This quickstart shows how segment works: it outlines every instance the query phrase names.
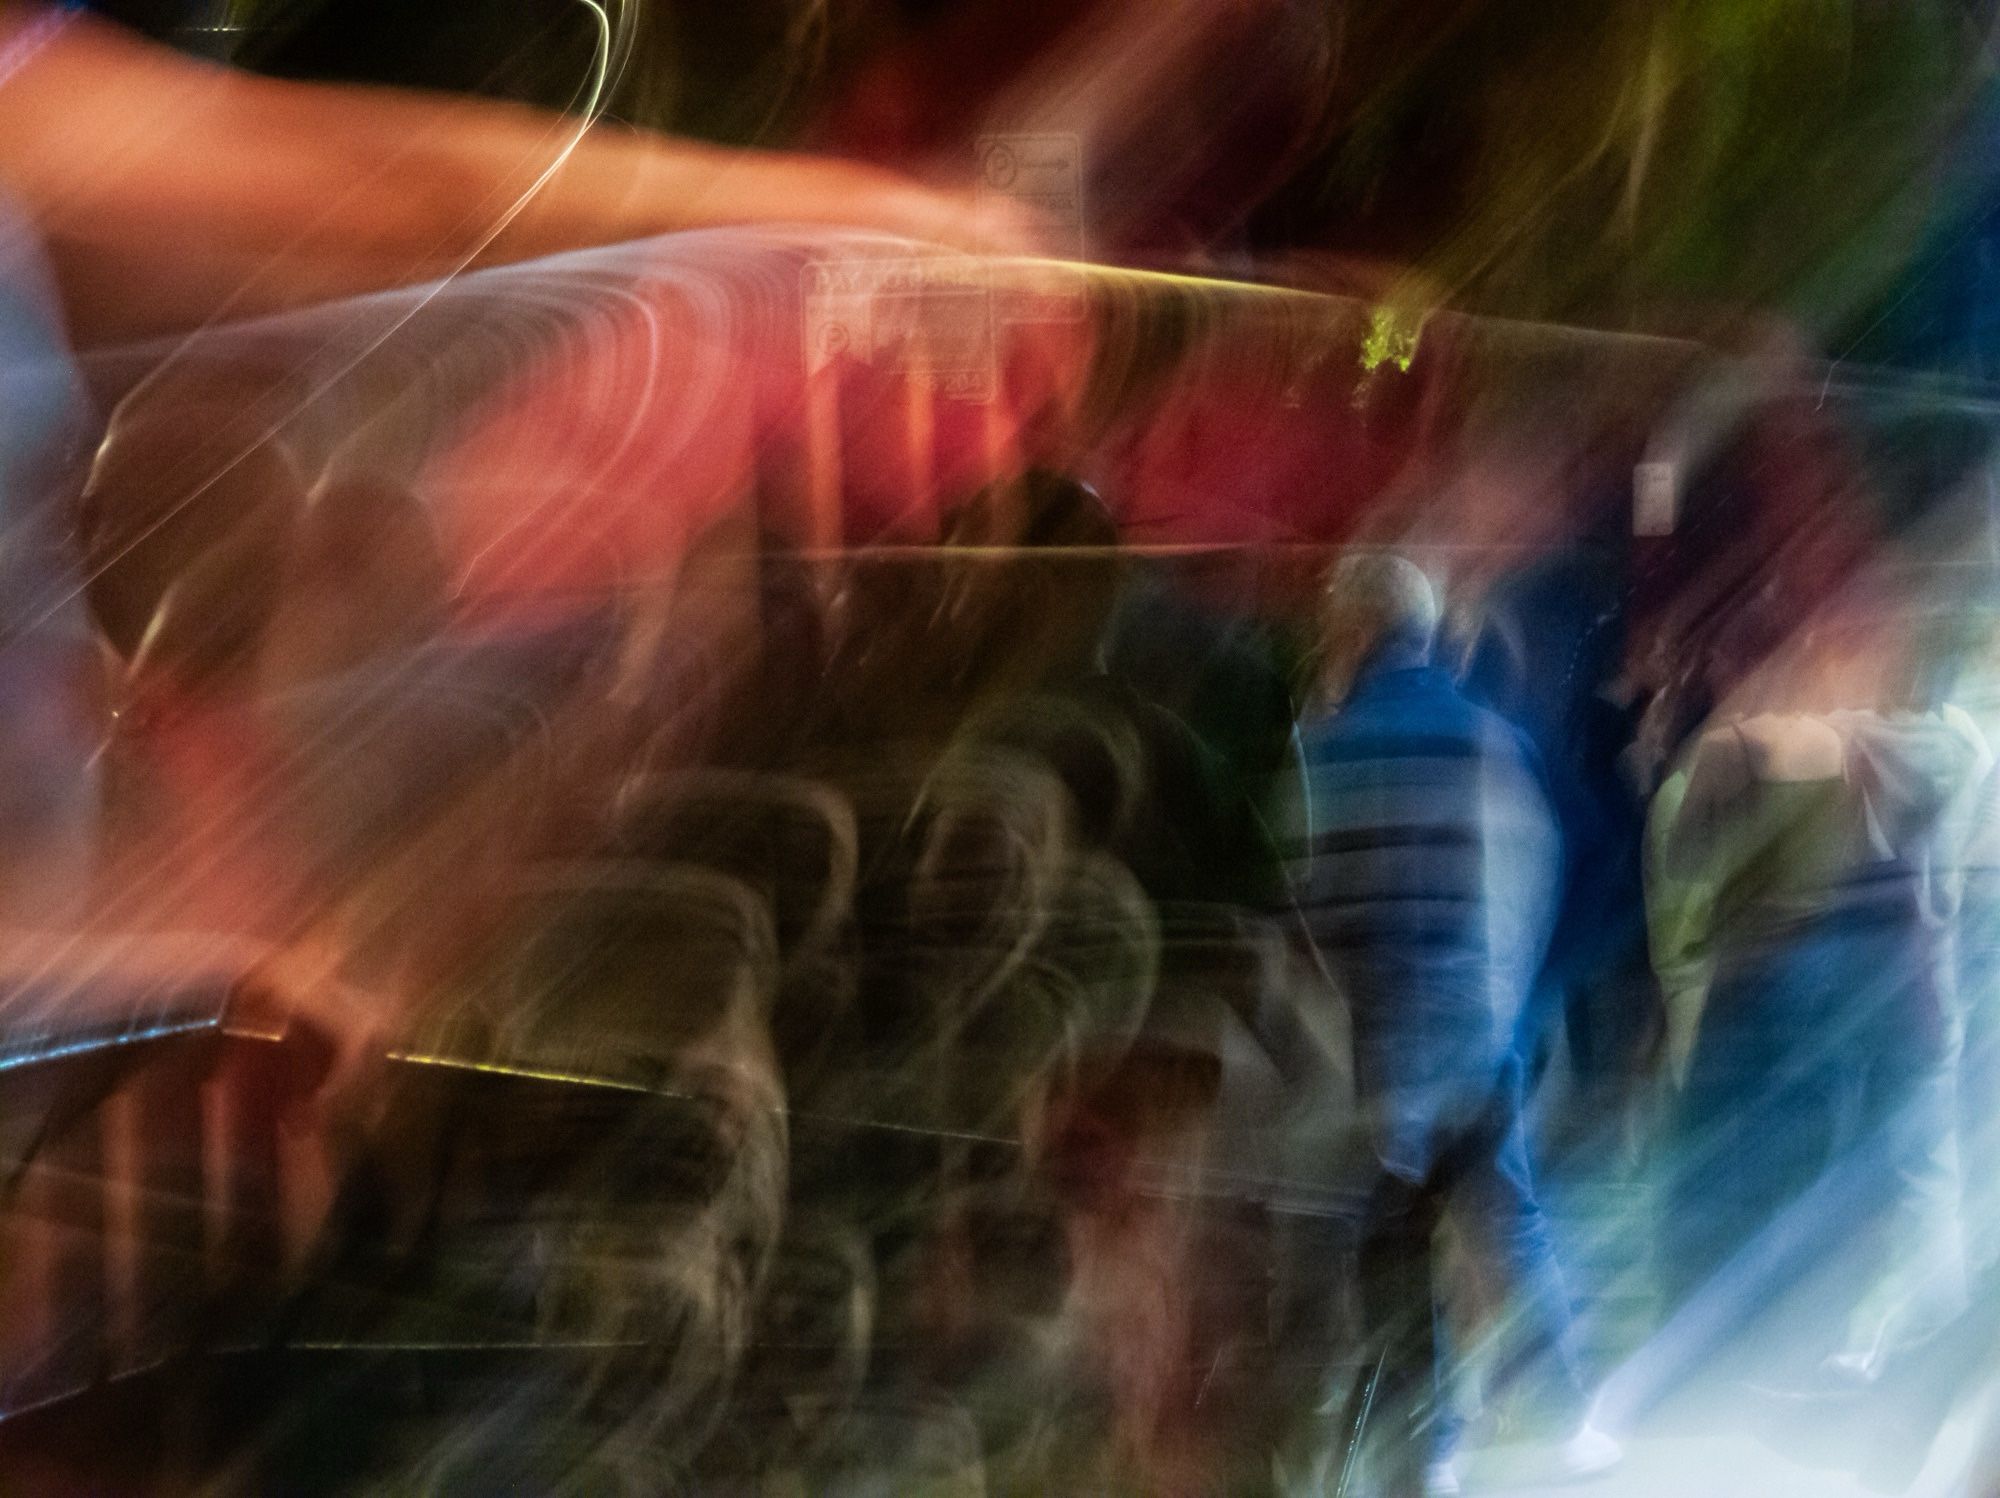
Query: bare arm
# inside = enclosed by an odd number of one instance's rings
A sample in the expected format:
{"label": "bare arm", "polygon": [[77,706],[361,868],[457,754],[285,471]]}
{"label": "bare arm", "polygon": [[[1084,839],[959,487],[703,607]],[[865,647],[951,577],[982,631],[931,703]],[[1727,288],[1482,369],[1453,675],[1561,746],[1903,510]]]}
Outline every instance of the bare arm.
{"label": "bare arm", "polygon": [[580,120],[502,103],[397,90],[273,81],[192,60],[85,17],[52,26],[48,12],[0,7],[0,182],[17,197],[45,239],[80,343],[186,328],[216,315],[244,315],[426,279],[467,264],[496,263],[687,228],[786,221],[839,224],[952,243],[1019,247],[1014,225],[982,223],[971,199],[852,162],[720,148],[615,128],[580,130]]}

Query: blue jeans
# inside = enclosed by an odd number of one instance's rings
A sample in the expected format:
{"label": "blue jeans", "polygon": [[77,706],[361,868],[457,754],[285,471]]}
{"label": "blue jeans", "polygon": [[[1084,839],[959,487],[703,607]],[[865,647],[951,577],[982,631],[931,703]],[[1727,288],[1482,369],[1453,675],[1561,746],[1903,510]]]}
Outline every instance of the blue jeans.
{"label": "blue jeans", "polygon": [[1939,983],[1934,943],[1916,924],[1871,927],[1828,920],[1807,928],[1785,944],[1724,962],[1710,990],[1681,1102],[1677,1146],[1662,1243],[1671,1296],[1678,1300],[1696,1291],[1833,1169],[1842,1171],[1841,1219],[1812,1238],[1820,1246],[1845,1240],[1857,1226],[1889,1208],[1906,1221],[1930,1223],[1920,1232],[1956,1236],[1956,1164],[1942,1153],[1953,1140],[1955,1033]]}
{"label": "blue jeans", "polygon": [[1514,1297],[1513,1331],[1497,1372],[1501,1384],[1528,1382],[1554,1423],[1567,1430],[1583,1420],[1587,1402],[1572,1351],[1570,1302],[1534,1187],[1521,1118],[1522,1065],[1510,1056],[1490,1085],[1464,1088],[1436,1110],[1426,1167],[1420,1176],[1386,1167],[1376,1181],[1360,1228],[1359,1255],[1361,1309],[1369,1362],[1380,1364],[1368,1441],[1386,1493],[1420,1492],[1423,1466],[1450,1455],[1461,1432],[1446,1389],[1439,1336],[1434,1236],[1449,1205],[1471,1251],[1493,1271]]}

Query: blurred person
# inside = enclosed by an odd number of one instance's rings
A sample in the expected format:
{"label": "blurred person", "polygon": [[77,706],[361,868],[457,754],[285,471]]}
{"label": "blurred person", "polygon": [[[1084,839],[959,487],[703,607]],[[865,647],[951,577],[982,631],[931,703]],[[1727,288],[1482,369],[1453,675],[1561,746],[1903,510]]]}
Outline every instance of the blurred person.
{"label": "blurred person", "polygon": [[[435,679],[453,663],[436,645],[447,626],[453,583],[423,501],[376,476],[307,475],[287,440],[262,432],[263,410],[227,377],[205,384],[139,393],[114,412],[76,503],[85,598],[115,661],[113,762],[121,777],[113,832],[119,859],[100,915],[107,924],[166,921],[278,940],[386,846],[417,830],[409,817],[442,770],[468,768],[466,749],[437,717],[455,694],[476,699],[485,683],[471,653],[453,683]],[[519,661],[508,690],[533,694],[537,672]]]}
{"label": "blurred person", "polygon": [[1215,757],[1224,775],[1243,787],[1254,810],[1269,825],[1291,779],[1297,775],[1292,653],[1288,641],[1237,606],[1216,606],[1201,590],[1250,585],[1237,577],[1207,578],[1197,564],[1184,575],[1170,565],[1156,568],[1136,567],[1120,598],[1107,655],[1108,668],[1138,692],[1182,719]]}
{"label": "blurred person", "polygon": [[[1166,925],[1167,979],[1181,949],[1173,927],[1186,912],[1199,936],[1190,949],[1204,954],[1219,922],[1254,947],[1273,922],[1301,936],[1272,829],[1264,756],[1227,752],[1197,732],[1170,697],[1177,684],[1163,659],[1138,666],[1112,649],[1120,640],[1120,607],[1137,568],[1118,551],[1119,530],[1103,500],[1086,483],[1038,471],[1024,477],[1012,502],[1027,501],[1026,551],[1004,571],[995,593],[1009,601],[994,634],[1020,653],[1015,686],[967,717],[965,738],[1031,756],[1058,775],[1071,807],[1072,836],[1081,848],[1109,856],[1132,873]],[[1288,1004],[1269,993],[1250,999],[1235,990],[1230,1007],[1281,1071],[1293,1071],[1315,1060]],[[1256,714],[1234,726],[1248,738],[1265,736],[1261,699]],[[1281,686],[1253,677],[1244,695],[1256,701]],[[1192,653],[1181,658],[1184,677],[1198,677],[1207,665]],[[1113,1077],[1113,1086],[1148,1086],[1142,1071]],[[1165,1053],[1178,1057],[1183,1041],[1160,1038]]]}
{"label": "blurred person", "polygon": [[[387,1035],[404,1020],[402,994],[426,991],[482,927],[506,920],[506,886],[519,860],[546,840],[544,827],[564,780],[538,751],[556,713],[573,729],[578,688],[607,657],[611,623],[601,614],[513,632],[449,633],[452,581],[421,498],[374,475],[307,474],[288,442],[265,431],[266,407],[226,378],[145,389],[115,411],[75,504],[86,601],[107,647],[116,720],[105,756],[109,788],[103,865],[75,963],[156,933],[179,933],[223,963],[263,975],[280,1018],[322,1031],[341,1059],[320,1103],[331,1134],[302,1133],[339,1155],[349,1108],[372,1109],[367,1077]],[[590,735],[570,733],[562,745],[588,749]],[[302,1205],[300,1234],[321,1206]]]}
{"label": "blurred person", "polygon": [[[1957,1103],[1968,1271],[1980,1282],[2000,1260],[2000,1037],[2000,774],[1990,772],[1977,795],[1964,855],[1964,888],[1955,932],[1955,998],[1962,1034]],[[1903,414],[1872,434],[1870,453],[1887,525],[1918,558],[1948,565],[1990,545],[1993,524],[1992,463],[1996,434],[1988,417],[1950,406]],[[1924,703],[1949,701],[1972,716],[1991,746],[2000,741],[2000,680],[1996,680],[1993,623],[1978,596],[1979,578],[1961,593],[1954,571],[1938,575],[1928,591],[1937,604],[1918,629]]]}
{"label": "blurred person", "polygon": [[1516,1299],[1501,1380],[1534,1385],[1561,1440],[1556,1463],[1571,1476],[1601,1471],[1620,1459],[1618,1443],[1589,1423],[1587,1399],[1571,1346],[1570,1304],[1534,1188],[1521,1117],[1523,1063],[1514,1046],[1519,1013],[1552,922],[1557,853],[1546,793],[1532,747],[1500,717],[1471,703],[1431,659],[1440,608],[1428,578],[1404,557],[1376,552],[1346,558],[1329,579],[1320,620],[1322,713],[1302,726],[1310,816],[1302,819],[1301,903],[1315,940],[1350,1009],[1356,1086],[1373,1177],[1358,1250],[1367,1357],[1377,1365],[1374,1431],[1361,1437],[1386,1494],[1456,1492],[1452,1459],[1458,1436],[1437,1341],[1437,1231],[1447,1204],[1458,1210],[1474,1255],[1500,1275]]}
{"label": "blurred person", "polygon": [[1796,631],[1782,591],[1750,594],[1711,652],[1721,707],[1655,796],[1649,829],[1648,905],[1654,957],[1667,998],[1667,1060],[1680,1089],[1663,1235],[1672,1294],[1690,1296],[1822,1180],[1839,1185],[1840,1243],[1882,1216],[1888,1241],[1823,1373],[1837,1380],[1872,1381],[1892,1352],[1932,1333],[1964,1305],[1952,1091],[1959,1039],[1950,955],[1972,799],[1992,755],[1962,711],[1915,711],[1913,666],[1868,605],[1849,597]]}
{"label": "blurred person", "polygon": [[0,881],[0,926],[63,927],[75,919],[89,887],[98,847],[102,786],[96,751],[106,725],[96,645],[79,593],[79,564],[70,549],[62,495],[86,438],[93,412],[71,357],[60,307],[43,254],[18,204],[0,194],[0,709],[0,832],[10,853]]}
{"label": "blurred person", "polygon": [[1269,831],[1268,781],[1281,768],[1282,748],[1223,746],[1195,730],[1192,704],[1175,698],[1213,689],[1203,679],[1212,671],[1241,670],[1244,698],[1255,705],[1224,726],[1213,708],[1208,721],[1249,741],[1273,738],[1267,720],[1285,695],[1273,672],[1217,629],[1203,644],[1227,662],[1213,665],[1191,647],[1173,660],[1145,660],[1126,633],[1136,622],[1122,611],[1136,592],[1142,600],[1137,625],[1160,631],[1151,648],[1165,652],[1207,630],[1192,620],[1176,623],[1120,548],[1122,534],[1110,508],[1091,485],[1061,473],[1034,470],[978,497],[968,509],[1016,516],[1004,523],[1020,551],[1004,565],[967,563],[966,583],[988,588],[989,608],[971,656],[991,662],[989,695],[966,716],[965,733],[1020,747],[1046,760],[1064,779],[1079,812],[1079,836],[1127,863],[1156,903],[1204,902],[1267,912],[1284,892],[1282,870]]}
{"label": "blurred person", "polygon": [[1563,844],[1563,883],[1555,930],[1524,1021],[1523,1050],[1533,1075],[1546,1066],[1559,1026],[1575,1093],[1563,1137],[1579,1143],[1599,1140],[1628,1114],[1657,1024],[1657,994],[1644,944],[1642,853],[1644,810],[1626,758],[1638,732],[1638,715],[1619,678],[1624,649],[1619,557],[1600,536],[1543,555],[1497,583],[1487,598],[1465,677],[1467,692],[1523,730],[1541,755]]}
{"label": "blurred person", "polygon": [[[1267,984],[1217,981],[1215,947],[1226,946],[1249,968],[1256,949],[1247,928],[1268,910],[1283,880],[1246,782],[1169,707],[1130,678],[1109,651],[1118,604],[1132,571],[1108,508],[1089,486],[1059,473],[1034,471],[975,496],[954,519],[952,537],[990,549],[953,561],[941,613],[953,623],[966,705],[953,747],[932,783],[933,827],[910,893],[918,947],[945,955],[991,992],[961,1027],[962,1064],[989,1089],[1031,1081],[1024,1135],[1035,1176],[1054,1188],[1075,1277],[1064,1315],[1075,1323],[1088,1386],[1107,1400],[1113,1464],[1155,1492],[1205,1491],[1201,1380],[1242,1328],[1196,1315],[1207,1298],[1192,1255],[1213,1226],[1203,1205],[1147,1186],[1160,1170],[1190,1171],[1207,1141],[1222,1080],[1224,1023],[1233,1007],[1257,1039],[1272,1045]],[[1021,1125],[1019,1099],[954,1126],[1003,1134]],[[936,991],[956,1011],[972,990],[962,978]],[[1000,1058],[1047,1056],[1033,1071]]]}
{"label": "blurred person", "polygon": [[[274,747],[256,712],[263,649],[284,597],[283,586],[307,496],[307,483],[282,441],[251,442],[253,424],[225,386],[167,402],[129,402],[114,414],[80,494],[77,529],[89,608],[116,660],[114,761],[122,791],[112,809],[122,888],[153,887],[165,921],[269,935],[294,891],[283,851],[248,830],[262,814]],[[176,865],[179,877],[170,886],[159,876]]]}

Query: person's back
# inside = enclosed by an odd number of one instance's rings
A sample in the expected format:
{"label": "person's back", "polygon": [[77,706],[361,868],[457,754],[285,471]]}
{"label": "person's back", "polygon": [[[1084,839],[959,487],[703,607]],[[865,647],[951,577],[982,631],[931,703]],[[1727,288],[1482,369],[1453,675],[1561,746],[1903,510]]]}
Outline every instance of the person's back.
{"label": "person's back", "polygon": [[1638,712],[1619,684],[1626,630],[1616,549],[1600,539],[1559,546],[1500,579],[1489,592],[1463,677],[1467,693],[1521,729],[1540,755],[1563,853],[1562,887],[1547,951],[1522,1028],[1522,1049],[1532,1079],[1552,1062],[1558,1027],[1564,1044],[1567,1078],[1552,1120],[1575,1164],[1592,1170],[1604,1157],[1597,1145],[1623,1133],[1623,1122],[1642,1102],[1637,1083],[1657,1020],[1657,1000],[1645,949],[1643,877],[1643,805],[1622,763],[1637,734]]}
{"label": "person's back", "polygon": [[1316,942],[1350,992],[1362,1084],[1391,1087],[1491,1077],[1507,1049],[1522,992],[1540,954],[1552,905],[1557,849],[1532,751],[1510,725],[1462,695],[1445,671],[1389,653],[1368,665],[1340,710],[1301,729],[1311,805],[1311,839],[1302,902]]}
{"label": "person's back", "polygon": [[1968,729],[1936,716],[1852,711],[1810,716],[1764,715],[1712,729],[1696,748],[1683,815],[1688,840],[1705,848],[1716,865],[1715,940],[1719,950],[1739,953],[1790,937],[1806,925],[1844,922],[1880,926],[1889,920],[1921,924],[1929,902],[1919,884],[1935,854],[1930,847],[1953,799],[1960,797],[1978,749]]}
{"label": "person's back", "polygon": [[1847,711],[1821,714],[1761,714],[1712,727],[1697,744],[1658,832],[1654,874],[1655,938],[1663,974],[1678,973],[1677,1049],[1686,1050],[1710,980],[1724,1005],[1715,1022],[1724,1024],[1744,1002],[1732,994],[1787,995],[1788,1013],[1808,997],[1826,1012],[1796,1017],[1804,1031],[1818,1035],[1825,1025],[1850,1026],[1873,1014],[1897,1043],[1941,1029],[1961,827],[1986,751],[1963,715]]}

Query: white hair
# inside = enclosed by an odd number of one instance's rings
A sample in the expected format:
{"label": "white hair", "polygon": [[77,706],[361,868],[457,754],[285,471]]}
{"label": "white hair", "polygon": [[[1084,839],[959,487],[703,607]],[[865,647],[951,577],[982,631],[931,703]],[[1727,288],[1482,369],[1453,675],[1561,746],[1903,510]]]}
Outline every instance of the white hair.
{"label": "white hair", "polygon": [[1397,639],[1428,650],[1440,623],[1440,607],[1435,589],[1424,571],[1405,557],[1389,551],[1366,551],[1345,556],[1332,570],[1324,592],[1321,619],[1324,644],[1352,657],[1365,656],[1385,642]]}

